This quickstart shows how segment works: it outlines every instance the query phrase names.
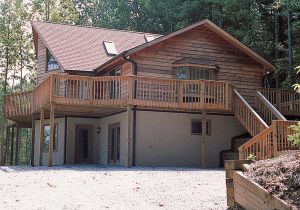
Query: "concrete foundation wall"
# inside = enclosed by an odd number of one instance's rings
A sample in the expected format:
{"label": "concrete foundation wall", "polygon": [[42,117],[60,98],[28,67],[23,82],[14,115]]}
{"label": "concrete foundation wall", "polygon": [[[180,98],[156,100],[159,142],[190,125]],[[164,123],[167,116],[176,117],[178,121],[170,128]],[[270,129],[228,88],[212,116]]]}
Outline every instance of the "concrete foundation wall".
{"label": "concrete foundation wall", "polygon": [[[177,113],[153,111],[137,111],[136,138],[136,166],[170,166],[193,167],[201,167],[201,145],[202,135],[191,135],[191,119],[202,120],[202,114],[184,113]],[[128,145],[128,112],[123,112],[118,114],[99,119],[93,118],[83,118],[67,117],[67,125],[65,125],[65,118],[56,118],[54,122],[58,124],[58,151],[53,153],[53,165],[62,165],[64,162],[65,126],[67,130],[66,149],[66,164],[74,164],[75,158],[75,147],[76,125],[91,125],[93,128],[93,144],[92,159],[94,164],[108,164],[108,150],[109,124],[120,123],[120,130],[121,134],[120,145],[120,165],[127,167],[129,154]],[[234,116],[218,115],[208,115],[206,119],[211,120],[211,135],[206,137],[206,163],[207,167],[219,167],[219,159],[220,151],[230,149],[231,143],[231,138],[246,132],[246,131]],[[35,123],[35,155],[34,162],[38,166],[39,158],[39,119]],[[47,165],[48,161],[48,153],[43,153],[43,165]],[[45,124],[49,124],[49,120],[45,120]]]}
{"label": "concrete foundation wall", "polygon": [[[197,167],[201,167],[201,135],[191,135],[191,119],[202,119],[202,114],[178,113],[143,111],[137,111],[137,121],[136,156],[136,166],[176,166]],[[219,167],[219,156],[221,150],[230,149],[232,137],[246,132],[246,131],[237,120],[234,116],[211,115],[207,115],[207,119],[211,121],[211,136],[207,136],[206,139],[207,144],[206,157],[207,167]]]}

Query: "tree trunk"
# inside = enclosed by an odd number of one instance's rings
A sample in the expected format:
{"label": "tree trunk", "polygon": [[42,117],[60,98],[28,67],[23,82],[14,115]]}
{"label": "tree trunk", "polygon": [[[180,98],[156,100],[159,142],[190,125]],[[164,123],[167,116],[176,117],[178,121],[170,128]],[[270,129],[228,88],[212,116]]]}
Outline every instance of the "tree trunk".
{"label": "tree trunk", "polygon": [[292,67],[293,63],[292,48],[292,33],[291,18],[290,1],[291,0],[287,0],[287,12],[288,28],[288,75],[291,80],[292,83]]}

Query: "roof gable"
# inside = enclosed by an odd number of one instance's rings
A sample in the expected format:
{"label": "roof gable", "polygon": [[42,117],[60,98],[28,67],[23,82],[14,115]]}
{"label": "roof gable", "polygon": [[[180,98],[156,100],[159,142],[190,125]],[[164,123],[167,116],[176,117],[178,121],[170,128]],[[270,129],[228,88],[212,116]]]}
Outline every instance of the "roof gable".
{"label": "roof gable", "polygon": [[206,27],[218,35],[227,42],[239,49],[242,52],[247,55],[255,61],[263,66],[268,69],[273,70],[275,69],[275,66],[270,63],[262,57],[236,39],[226,32],[210,21],[208,20],[204,20],[184,28],[165,36],[160,37],[151,42],[147,43],[141,45],[131,49],[126,52],[126,55],[130,55],[139,52],[139,51],[147,48],[171,38],[198,27],[200,26],[204,26]]}
{"label": "roof gable", "polygon": [[[54,23],[32,22],[33,32],[36,38],[39,36],[58,62],[63,70],[88,71],[92,71],[101,65],[112,59],[114,56],[107,53],[103,43],[105,41],[113,42],[118,52],[122,52],[143,44],[146,43],[145,37],[148,33],[125,31],[101,28],[97,28],[67,25]],[[152,34],[156,38],[160,37],[161,35]],[[37,43],[35,40],[35,48],[37,49],[36,45]]]}

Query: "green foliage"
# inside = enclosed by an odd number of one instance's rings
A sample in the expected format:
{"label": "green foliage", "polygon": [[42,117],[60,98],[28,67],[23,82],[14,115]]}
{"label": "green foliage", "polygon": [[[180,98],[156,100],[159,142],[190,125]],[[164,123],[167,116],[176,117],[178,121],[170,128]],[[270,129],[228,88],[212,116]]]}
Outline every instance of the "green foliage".
{"label": "green foliage", "polygon": [[254,161],[256,160],[256,156],[252,155],[254,154],[248,154],[250,155],[246,158],[249,160]]}
{"label": "green foliage", "polygon": [[297,125],[293,125],[288,128],[291,128],[294,132],[294,134],[292,135],[288,135],[288,140],[290,141],[300,149],[300,121],[298,121]]}

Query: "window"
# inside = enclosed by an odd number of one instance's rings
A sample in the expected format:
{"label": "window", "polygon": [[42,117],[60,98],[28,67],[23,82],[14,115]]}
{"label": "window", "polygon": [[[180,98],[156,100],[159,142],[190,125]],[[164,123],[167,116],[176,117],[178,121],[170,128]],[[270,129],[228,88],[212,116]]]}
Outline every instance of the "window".
{"label": "window", "polygon": [[114,69],[109,72],[109,76],[121,76],[121,71],[120,67],[118,67]]}
{"label": "window", "polygon": [[103,43],[105,47],[106,51],[109,55],[116,55],[118,54],[115,46],[113,42],[105,41]]}
{"label": "window", "polygon": [[191,80],[202,80],[200,79],[207,80],[215,80],[216,78],[216,69],[212,68],[205,67],[189,66],[177,66],[177,78],[179,79],[186,80],[184,79]]}
{"label": "window", "polygon": [[46,51],[47,57],[47,63],[46,67],[47,69],[45,70],[49,71],[53,71],[56,70],[60,68],[58,63],[53,56],[49,50],[47,48],[47,53]]}
{"label": "window", "polygon": [[[191,134],[196,135],[202,135],[202,120],[200,119],[198,120],[192,120],[191,123]],[[206,123],[206,134],[207,136],[211,136],[211,120],[207,120]]]}
{"label": "window", "polygon": [[[44,128],[44,141],[43,152],[47,152],[49,151],[50,135],[50,125],[45,125]],[[54,126],[54,136],[53,147],[53,151],[57,151],[58,149],[58,126],[56,123]]]}

